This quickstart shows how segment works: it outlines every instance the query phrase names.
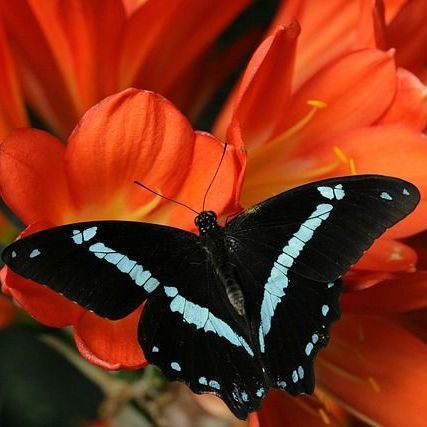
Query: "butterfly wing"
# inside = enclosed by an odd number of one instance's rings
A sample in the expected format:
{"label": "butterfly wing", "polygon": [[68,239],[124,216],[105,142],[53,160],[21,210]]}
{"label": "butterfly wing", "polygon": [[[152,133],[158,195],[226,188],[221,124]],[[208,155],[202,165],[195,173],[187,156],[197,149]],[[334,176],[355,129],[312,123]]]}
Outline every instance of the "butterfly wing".
{"label": "butterfly wing", "polygon": [[245,419],[249,413],[259,407],[264,393],[265,380],[259,358],[254,349],[249,328],[245,320],[237,314],[228,301],[224,287],[218,280],[203,251],[195,251],[181,270],[177,270],[174,282],[149,299],[145,305],[139,328],[139,339],[148,360],[155,365],[159,366],[168,379],[183,381],[196,393],[213,393],[221,397],[237,417]]}
{"label": "butterfly wing", "polygon": [[332,179],[309,184],[278,195],[259,204],[233,219],[226,228],[232,258],[238,270],[250,316],[257,325],[256,337],[273,388],[285,389],[291,393],[312,392],[314,385],[312,361],[317,351],[327,343],[329,326],[339,315],[338,299],[341,289],[339,279],[361,256],[383,232],[410,213],[419,202],[419,192],[412,184],[395,178],[367,175]]}
{"label": "butterfly wing", "polygon": [[254,354],[247,327],[233,310],[229,309],[224,289],[218,280],[196,235],[178,229],[150,224],[120,221],[99,221],[66,225],[43,231],[17,241],[5,249],[2,256],[6,264],[20,275],[45,285],[103,317],[117,319],[126,316],[150,296],[145,305],[139,328],[139,340],[148,361],[160,367],[168,379],[186,382],[197,393],[211,392],[221,396],[238,416],[243,418],[260,404],[263,375],[260,365]]}
{"label": "butterfly wing", "polygon": [[24,277],[45,285],[101,316],[111,319],[119,319],[132,312],[152,293],[156,292],[161,284],[169,282],[173,277],[173,273],[196,247],[198,239],[196,235],[179,229],[147,223],[120,221],[98,221],[78,223],[57,227],[42,231],[16,241],[5,249],[2,255],[3,261],[15,272]]}

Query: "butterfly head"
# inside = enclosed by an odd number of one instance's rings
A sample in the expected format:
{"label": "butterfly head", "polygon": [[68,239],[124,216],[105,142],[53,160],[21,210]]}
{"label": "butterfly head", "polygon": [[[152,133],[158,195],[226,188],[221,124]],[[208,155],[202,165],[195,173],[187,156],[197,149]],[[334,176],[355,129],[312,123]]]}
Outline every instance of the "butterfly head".
{"label": "butterfly head", "polygon": [[218,229],[219,227],[217,220],[217,216],[215,212],[211,211],[202,211],[201,213],[196,216],[194,221],[196,226],[197,226],[201,234],[205,234],[215,229]]}

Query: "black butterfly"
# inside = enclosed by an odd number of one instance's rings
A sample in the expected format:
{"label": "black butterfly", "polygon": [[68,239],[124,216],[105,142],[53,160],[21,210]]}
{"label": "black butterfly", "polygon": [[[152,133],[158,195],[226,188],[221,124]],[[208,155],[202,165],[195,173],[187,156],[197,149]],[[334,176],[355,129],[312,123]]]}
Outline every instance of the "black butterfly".
{"label": "black butterfly", "polygon": [[294,395],[305,392],[312,393],[314,386],[313,359],[320,348],[326,346],[330,324],[339,317],[338,299],[342,289],[340,278],[384,231],[410,213],[420,200],[416,186],[399,179],[373,175],[364,175],[324,180],[299,187],[273,197],[241,213],[223,227],[219,226],[215,212],[203,211],[194,218],[201,235],[166,226],[126,221],[100,221],[72,224],[46,230],[17,241],[3,251],[3,260],[16,273],[45,285],[101,316],[114,320],[126,316],[147,300],[139,325],[138,339],[148,361],[160,367],[168,379],[183,381],[196,393],[215,393],[223,399],[237,417],[244,419],[248,413],[257,409],[270,388],[283,389]]}

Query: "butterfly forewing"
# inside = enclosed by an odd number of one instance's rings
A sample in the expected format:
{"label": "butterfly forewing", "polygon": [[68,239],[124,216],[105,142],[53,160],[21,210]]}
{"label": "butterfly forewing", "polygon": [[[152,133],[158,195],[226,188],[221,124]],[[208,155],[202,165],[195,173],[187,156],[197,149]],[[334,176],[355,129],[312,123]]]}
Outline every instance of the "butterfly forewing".
{"label": "butterfly forewing", "polygon": [[252,250],[256,247],[274,261],[283,253],[284,246],[289,245],[281,260],[284,266],[292,261],[292,270],[310,279],[326,282],[334,281],[349,269],[384,231],[402,219],[412,211],[419,201],[419,193],[416,187],[409,183],[399,179],[374,175],[361,175],[352,177],[337,178],[313,183],[280,194],[257,205],[233,219],[227,226],[227,232],[230,237]]}
{"label": "butterfly forewing", "polygon": [[197,237],[193,234],[178,229],[152,224],[121,221],[97,221],[93,222],[78,223],[49,229],[19,240],[6,248],[2,255],[4,261],[13,271],[25,277],[47,286],[101,316],[111,319],[122,318],[137,308],[147,296],[158,291],[159,287],[173,280],[175,271],[185,260],[186,254],[194,250]]}

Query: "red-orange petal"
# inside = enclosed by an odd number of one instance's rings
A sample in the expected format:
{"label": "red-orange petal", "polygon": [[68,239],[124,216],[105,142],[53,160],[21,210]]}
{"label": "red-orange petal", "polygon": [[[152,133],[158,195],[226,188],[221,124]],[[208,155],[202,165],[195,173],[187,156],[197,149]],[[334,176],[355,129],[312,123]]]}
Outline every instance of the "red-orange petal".
{"label": "red-orange petal", "polygon": [[0,20],[0,80],[2,83],[0,87],[0,139],[5,136],[15,127],[23,127],[28,125],[28,122],[23,99],[14,62],[11,53],[9,45],[7,42],[5,33],[2,22]]}
{"label": "red-orange petal", "polygon": [[[126,12],[122,0],[91,0],[89,1],[67,1],[57,2],[53,17],[63,33],[65,46],[60,49],[67,49],[70,53],[70,61],[73,83],[70,90],[75,86],[78,115],[78,119],[88,109],[101,99],[115,92],[117,88],[117,63],[118,49],[123,29],[126,23]],[[50,34],[51,28],[44,29],[46,34]],[[70,132],[76,123],[70,123]],[[52,40],[51,45],[55,45]]]}
{"label": "red-orange petal", "polygon": [[414,75],[405,69],[399,68],[397,71],[398,83],[396,95],[391,105],[379,122],[381,124],[395,124],[403,126],[416,131],[423,131],[427,126],[427,87]]}
{"label": "red-orange petal", "polygon": [[323,2],[304,0],[288,0],[283,2],[271,27],[273,32],[279,25],[285,25],[292,19],[296,18],[300,23],[302,31],[298,44],[298,53],[296,58],[294,87],[298,88],[307,81],[324,66],[337,58],[348,50],[354,38],[356,27],[359,17],[359,1],[337,0]]}
{"label": "red-orange petal", "polygon": [[351,46],[353,50],[368,48],[377,48],[385,50],[387,48],[386,35],[385,9],[383,0],[360,0],[360,16],[356,25],[356,30],[353,42]]}
{"label": "red-orange petal", "polygon": [[27,224],[43,220],[55,224],[61,223],[65,211],[72,207],[64,166],[64,158],[65,146],[56,138],[45,132],[34,129],[17,129],[0,143],[0,189],[2,197],[11,209]]}
{"label": "red-orange petal", "polygon": [[[197,211],[201,211],[203,206],[203,200],[221,159],[224,147],[218,140],[208,133],[200,132],[196,132],[196,139],[193,158],[188,174],[181,190],[176,196],[176,200],[182,201]],[[225,155],[219,168],[218,172],[206,197],[205,210],[214,210],[220,217],[223,212],[227,213],[234,212],[238,207],[238,202],[239,188],[237,188],[238,182],[238,176],[240,172],[240,164],[236,156],[235,149],[233,146],[229,145],[226,150]],[[195,214],[181,207],[174,207],[167,222],[176,226],[189,229],[194,228],[194,218]]]}
{"label": "red-orange petal", "polygon": [[277,391],[270,391],[263,403],[261,409],[251,415],[249,419],[249,427],[282,427],[287,425],[295,427],[325,427],[325,425],[338,427],[343,425],[344,419],[338,419],[320,399],[315,396],[303,396],[293,397],[285,392]]}
{"label": "red-orange petal", "polygon": [[346,55],[328,66],[317,74],[298,91],[293,98],[289,109],[283,112],[282,131],[286,130],[306,116],[312,107],[307,105],[307,100],[319,100],[327,104],[326,108],[319,110],[309,123],[295,135],[294,140],[300,141],[304,150],[310,151],[327,140],[343,132],[355,128],[369,125],[377,121],[390,105],[394,96],[396,87],[396,73],[392,55],[375,49],[368,49]]}
{"label": "red-orange petal", "polygon": [[[25,279],[11,271],[8,267],[4,267],[1,275],[2,287],[2,291],[13,297],[15,301],[37,320],[49,326],[56,327],[63,327],[72,324],[84,311],[84,309],[57,293],[42,285],[30,280]],[[24,237],[45,229],[51,227],[52,223],[42,222],[37,222],[29,226],[21,233],[20,237]]]}
{"label": "red-orange petal", "polygon": [[391,321],[374,317],[345,315],[333,328],[332,339],[326,351],[322,352],[317,364],[317,383],[363,421],[371,425],[404,426],[421,427],[425,425],[427,366],[427,345]]}
{"label": "red-orange petal", "polygon": [[75,124],[78,117],[78,107],[77,90],[73,74],[72,55],[69,49],[62,29],[55,15],[55,9],[59,2],[45,1],[24,0],[11,2],[0,2],[0,6],[6,29],[14,47],[13,51],[19,73],[23,83],[23,90],[30,104],[39,115],[49,123],[50,127],[63,136],[72,128],[70,124]]}
{"label": "red-orange petal", "polygon": [[[279,125],[278,121],[281,117],[283,111],[289,103],[294,65],[296,45],[300,30],[299,24],[295,21],[286,27],[281,27],[261,44],[252,57],[247,67],[237,91],[236,95],[228,101],[232,109],[233,120],[237,120],[241,128],[242,136],[246,146],[258,145],[269,140]],[[226,108],[216,127],[216,131],[221,135],[225,126],[230,123],[229,113]]]}
{"label": "red-orange petal", "polygon": [[146,0],[135,12],[130,18],[124,33],[123,51],[120,60],[120,87],[136,86],[155,91],[170,96],[168,90],[185,71],[190,64],[197,59],[221,32],[238,14],[245,7],[249,4],[250,0],[206,0],[202,2],[195,0]]}
{"label": "red-orange petal", "polygon": [[427,15],[427,3],[423,0],[409,0],[404,3],[399,12],[389,24],[387,30],[387,40],[390,47],[396,49],[396,64],[417,74],[424,72],[427,61],[427,51],[426,47],[427,39],[427,25],[425,25],[425,18]]}
{"label": "red-orange petal", "polygon": [[137,369],[146,365],[147,363],[137,338],[138,321],[142,311],[138,309],[125,318],[115,321],[101,318],[93,313],[87,312],[74,324],[74,337],[78,348],[81,354],[89,361],[105,369],[113,370],[122,369]]}
{"label": "red-orange petal", "polygon": [[389,314],[409,311],[427,307],[427,272],[422,271],[409,274],[400,274],[396,278],[384,281],[366,289],[345,293],[341,301],[342,308],[347,312],[369,314]]}
{"label": "red-orange petal", "polygon": [[414,271],[417,260],[417,252],[409,246],[396,240],[389,240],[384,238],[376,241],[364,255],[353,267],[354,269],[389,272],[409,272]]}
{"label": "red-orange petal", "polygon": [[[427,138],[421,134],[399,126],[376,126],[368,128],[362,128],[341,135],[336,139],[330,141],[322,147],[325,152],[317,151],[315,155],[326,160],[328,156],[330,161],[337,157],[333,153],[333,147],[339,147],[348,159],[353,159],[357,174],[372,173],[398,177],[409,181],[417,186],[421,193],[421,202],[413,213],[386,232],[385,236],[390,239],[406,237],[426,229],[427,205],[427,171],[425,167],[427,163]],[[340,167],[333,172],[336,176],[349,174],[350,170],[348,163],[341,163]]]}
{"label": "red-orange petal", "polygon": [[106,218],[110,209],[111,217],[124,218],[153,198],[152,194],[135,185],[133,180],[138,180],[153,189],[159,191],[168,196],[175,194],[186,178],[192,159],[195,135],[188,121],[169,101],[154,93],[135,89],[129,89],[105,99],[87,112],[69,139],[66,156],[70,187],[78,206],[87,210],[91,207]]}

